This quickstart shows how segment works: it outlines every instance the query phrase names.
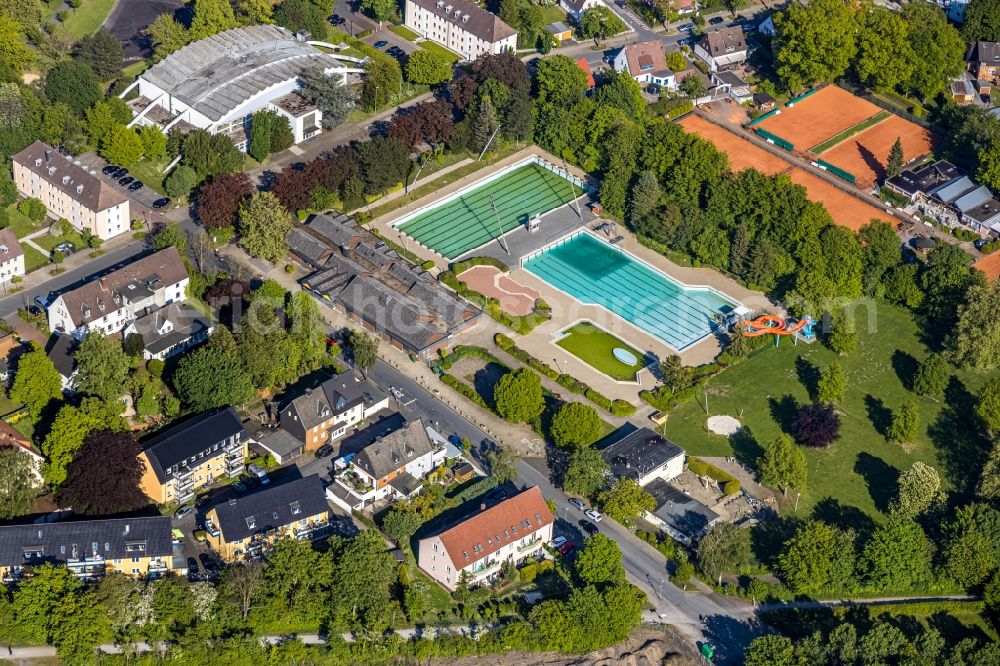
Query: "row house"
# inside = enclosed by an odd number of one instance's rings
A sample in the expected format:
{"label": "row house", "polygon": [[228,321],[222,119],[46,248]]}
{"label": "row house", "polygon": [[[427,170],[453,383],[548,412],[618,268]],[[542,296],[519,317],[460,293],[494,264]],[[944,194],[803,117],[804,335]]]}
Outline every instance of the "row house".
{"label": "row house", "polygon": [[246,458],[249,454],[249,438],[238,415],[231,406],[207,412],[172,427],[148,440],[139,456],[145,467],[141,482],[142,491],[153,501],[159,504],[177,504],[187,502],[194,498],[196,490],[222,479],[230,479],[243,473]]}

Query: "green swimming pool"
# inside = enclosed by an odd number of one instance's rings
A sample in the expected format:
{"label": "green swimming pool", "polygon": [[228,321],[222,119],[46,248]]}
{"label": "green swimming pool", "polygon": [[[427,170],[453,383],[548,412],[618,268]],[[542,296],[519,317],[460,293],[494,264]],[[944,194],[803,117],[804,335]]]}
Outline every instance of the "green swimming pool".
{"label": "green swimming pool", "polygon": [[732,311],[738,305],[710,287],[686,287],[624,251],[585,232],[578,233],[524,260],[522,267],[583,303],[600,305],[680,351],[712,333],[718,316]]}
{"label": "green swimming pool", "polygon": [[543,214],[569,202],[583,193],[579,186],[534,161],[499,173],[484,182],[402,220],[394,226],[422,245],[449,259],[459,257],[526,223],[530,215],[536,213]]}

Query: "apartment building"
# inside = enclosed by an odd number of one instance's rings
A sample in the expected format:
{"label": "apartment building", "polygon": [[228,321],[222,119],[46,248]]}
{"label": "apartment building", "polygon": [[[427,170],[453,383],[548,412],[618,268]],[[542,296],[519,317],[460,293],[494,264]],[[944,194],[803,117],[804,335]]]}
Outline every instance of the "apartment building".
{"label": "apartment building", "polygon": [[184,503],[194,498],[197,489],[211,484],[219,479],[239,476],[244,470],[245,460],[249,453],[249,439],[237,414],[232,406],[207,412],[188,420],[161,433],[144,443],[144,448],[139,457],[146,467],[141,481],[142,490],[157,504]]}
{"label": "apartment building", "polygon": [[14,184],[23,196],[37,198],[45,204],[50,217],[56,219],[65,218],[79,231],[87,230],[105,241],[130,229],[130,216],[129,199],[96,176],[40,141],[36,141],[12,157]]}
{"label": "apartment building", "polygon": [[[91,520],[23,525],[0,526],[0,579],[5,583],[15,582],[32,567],[45,563],[63,564],[79,578],[88,581],[116,572],[135,577],[157,577],[175,569],[170,517],[150,517]],[[182,568],[183,564],[178,560],[175,567]]]}
{"label": "apartment building", "polygon": [[320,477],[314,474],[279,485],[270,484],[257,491],[213,506],[206,512],[204,522],[209,544],[226,561],[260,556],[267,552],[273,543],[281,538],[314,539],[329,532],[329,511]]}
{"label": "apartment building", "polygon": [[494,14],[466,0],[405,0],[405,25],[422,36],[449,49],[470,61],[486,53],[497,54],[507,51],[515,51],[517,43],[517,31]]}
{"label": "apartment building", "polygon": [[83,285],[60,293],[47,308],[50,332],[65,332],[81,340],[89,331],[98,331],[107,336],[122,331],[134,320],[166,305],[186,300],[186,288],[189,280],[186,268],[176,248],[169,247],[138,259],[104,276],[92,278]]}
{"label": "apartment building", "polygon": [[279,419],[280,427],[303,443],[305,452],[312,451],[343,436],[350,427],[360,423],[373,414],[388,407],[388,398],[349,371],[331,378],[293,398],[282,408]]}
{"label": "apartment building", "polygon": [[44,457],[32,444],[30,439],[21,433],[5,420],[0,419],[0,450],[11,447],[29,458],[35,487],[42,486],[41,465],[44,461]]}
{"label": "apartment building", "polygon": [[24,276],[26,272],[25,263],[25,253],[17,238],[13,228],[0,229],[0,283],[9,283],[16,277]]}
{"label": "apartment building", "polygon": [[422,421],[418,418],[369,444],[346,462],[335,475],[336,484],[327,489],[330,499],[347,510],[359,509],[386,498],[397,499],[409,498],[418,493],[422,487],[422,480],[432,471],[445,461],[447,454],[446,447],[432,442]]}
{"label": "apartment building", "polygon": [[481,506],[479,511],[444,530],[418,541],[418,566],[433,579],[450,591],[455,591],[464,572],[467,583],[473,585],[488,583],[495,579],[505,561],[511,561],[517,564],[544,554],[543,545],[552,539],[554,519],[538,486],[533,486],[490,507]]}

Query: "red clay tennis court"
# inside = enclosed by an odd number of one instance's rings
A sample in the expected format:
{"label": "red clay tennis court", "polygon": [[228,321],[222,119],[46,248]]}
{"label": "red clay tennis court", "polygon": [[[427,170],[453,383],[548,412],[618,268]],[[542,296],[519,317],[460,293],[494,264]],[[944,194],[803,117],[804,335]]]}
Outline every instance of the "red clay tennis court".
{"label": "red clay tennis court", "polygon": [[457,277],[471,289],[489,298],[495,298],[499,302],[501,309],[515,316],[526,316],[533,311],[536,299],[540,298],[540,293],[536,290],[516,282],[494,266],[482,265],[470,268]]}
{"label": "red clay tennis court", "polygon": [[914,123],[895,115],[891,115],[871,127],[835,146],[821,155],[821,159],[849,172],[857,178],[858,186],[871,187],[876,180],[884,176],[884,166],[887,161],[890,149],[898,137],[901,141],[906,163],[932,152],[932,135],[928,130]]}
{"label": "red clay tennis court", "polygon": [[796,150],[805,151],[882,111],[879,107],[834,85],[829,85],[789,107],[781,107],[781,112],[770,117],[755,125],[792,143]]}
{"label": "red clay tennis court", "polygon": [[856,230],[874,218],[885,220],[896,226],[898,221],[882,209],[872,205],[829,183],[824,179],[798,167],[788,161],[761,148],[744,138],[691,113],[679,122],[686,131],[693,132],[710,141],[720,150],[727,153],[732,171],[737,171],[746,168],[754,168],[769,175],[786,172],[795,183],[805,186],[809,200],[822,203],[837,224]]}
{"label": "red clay tennis court", "polygon": [[1000,276],[1000,252],[995,252],[984,257],[975,263],[974,267],[978,269],[984,273],[988,279],[992,280]]}

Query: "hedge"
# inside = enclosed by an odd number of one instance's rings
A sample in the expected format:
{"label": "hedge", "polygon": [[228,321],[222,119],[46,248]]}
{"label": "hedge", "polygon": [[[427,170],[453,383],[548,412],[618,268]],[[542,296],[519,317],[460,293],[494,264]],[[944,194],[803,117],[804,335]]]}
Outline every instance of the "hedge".
{"label": "hedge", "polygon": [[441,360],[438,363],[442,369],[447,370],[457,361],[462,358],[468,356],[481,359],[491,363],[494,363],[510,371],[509,366],[502,361],[488,350],[479,346],[469,345],[457,345],[450,353],[442,354]]}
{"label": "hedge", "polygon": [[507,336],[497,332],[494,337],[494,341],[497,347],[524,363],[529,367],[552,380],[567,390],[585,397],[596,405],[616,416],[629,416],[635,413],[636,407],[630,403],[621,399],[611,400],[570,375],[561,374],[551,367],[517,346],[515,342]]}
{"label": "hedge", "polygon": [[741,487],[739,480],[717,467],[703,460],[693,457],[688,457],[688,467],[691,472],[699,476],[707,476],[718,482],[722,487],[724,494],[731,495],[738,493]]}
{"label": "hedge", "polygon": [[461,492],[455,495],[453,499],[458,500],[459,504],[467,501],[478,497],[492,489],[498,485],[497,481],[494,477],[490,476],[478,481],[466,488]]}
{"label": "hedge", "polygon": [[452,375],[445,373],[441,373],[440,378],[443,383],[452,388],[474,403],[486,409],[490,409],[483,397],[469,385],[463,382]]}

